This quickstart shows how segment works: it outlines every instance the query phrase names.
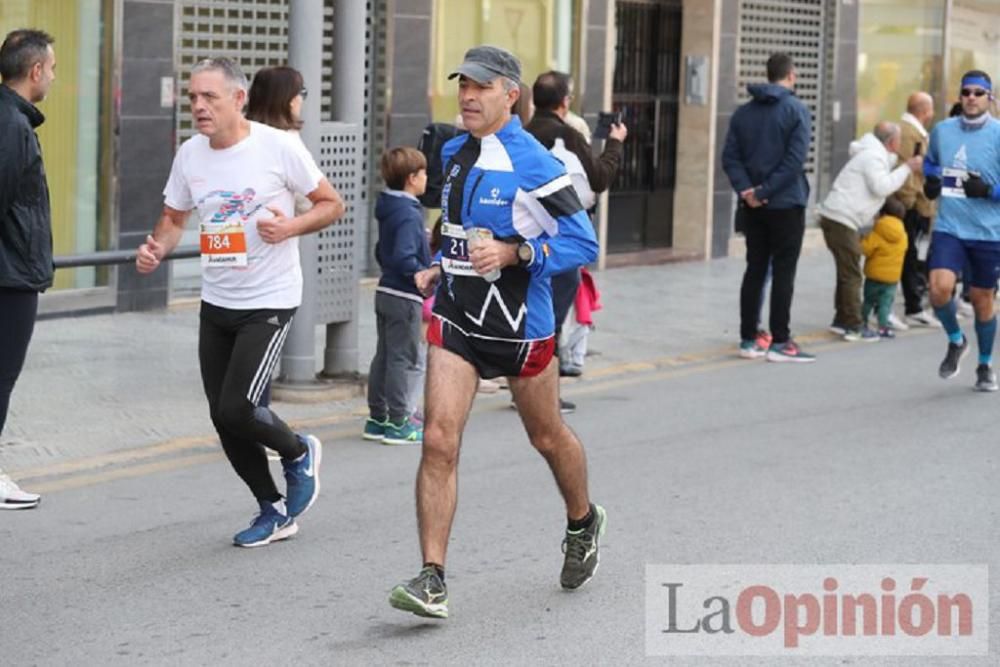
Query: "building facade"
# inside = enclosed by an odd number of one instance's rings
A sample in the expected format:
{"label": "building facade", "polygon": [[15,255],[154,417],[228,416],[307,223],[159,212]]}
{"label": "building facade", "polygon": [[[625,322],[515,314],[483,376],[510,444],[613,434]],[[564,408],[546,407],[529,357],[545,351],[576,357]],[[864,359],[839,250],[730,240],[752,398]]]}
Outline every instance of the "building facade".
{"label": "building facade", "polygon": [[[739,249],[732,224],[735,198],[718,161],[731,112],[746,99],[745,84],[763,80],[766,57],[778,49],[794,55],[800,74],[797,92],[813,113],[814,137],[807,168],[814,199],[821,197],[846,157],[848,143],[880,119],[898,119],[910,91],[922,89],[934,93],[941,116],[955,99],[960,73],[973,67],[1000,74],[1000,0],[482,0],[352,0],[365,3],[368,18],[366,79],[366,110],[358,207],[367,209],[380,186],[375,159],[387,145],[415,145],[429,121],[452,122],[457,114],[456,85],[446,77],[468,47],[484,42],[505,46],[521,57],[526,83],[548,68],[568,71],[576,81],[572,107],[594,126],[599,111],[620,110],[630,128],[622,171],[595,219],[605,254],[668,249],[681,257],[719,258]],[[235,56],[251,74],[261,67],[288,62],[288,0],[4,0],[0,5],[0,32],[31,25],[53,33],[59,66],[56,85],[41,107],[48,119],[39,132],[50,180],[56,255],[135,248],[156,222],[162,207],[162,191],[176,146],[192,133],[185,95],[187,71],[200,57]],[[149,309],[198,294],[198,260],[172,262],[169,270],[140,278],[131,267],[61,269],[41,305],[46,312]],[[316,0],[324,5],[324,74],[321,121],[332,120],[333,30],[337,0]],[[374,220],[370,217],[354,241],[363,272],[373,273]]]}

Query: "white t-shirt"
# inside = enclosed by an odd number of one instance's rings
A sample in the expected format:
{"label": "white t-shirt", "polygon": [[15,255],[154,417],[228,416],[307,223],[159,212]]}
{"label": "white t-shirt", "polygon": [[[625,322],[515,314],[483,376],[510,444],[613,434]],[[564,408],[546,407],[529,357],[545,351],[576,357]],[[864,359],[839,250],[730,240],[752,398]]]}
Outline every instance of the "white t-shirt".
{"label": "white t-shirt", "polygon": [[258,218],[269,219],[274,216],[266,207],[276,207],[290,218],[294,216],[294,194],[310,194],[324,177],[300,139],[286,132],[252,121],[249,136],[233,146],[223,149],[211,149],[208,137],[199,134],[186,141],[175,155],[169,179],[163,193],[166,206],[183,211],[197,209],[202,224],[215,223],[242,230],[245,235],[246,266],[203,265],[202,300],[217,306],[239,310],[295,308],[301,304],[302,278],[299,256],[298,236],[277,244],[268,244],[259,238],[256,227]]}

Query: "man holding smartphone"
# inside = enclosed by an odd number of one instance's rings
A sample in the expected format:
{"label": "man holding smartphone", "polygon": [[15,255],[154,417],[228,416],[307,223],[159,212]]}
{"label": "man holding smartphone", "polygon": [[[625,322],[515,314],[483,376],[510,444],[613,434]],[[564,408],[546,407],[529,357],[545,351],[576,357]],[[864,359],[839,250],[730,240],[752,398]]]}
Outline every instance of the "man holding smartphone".
{"label": "man holding smartphone", "polygon": [[[908,241],[901,282],[905,305],[905,316],[902,322],[891,315],[890,322],[894,328],[904,329],[910,326],[940,327],[940,323],[931,313],[925,310],[923,301],[927,291],[926,271],[920,264],[917,248],[918,241],[930,233],[930,225],[935,212],[935,204],[923,193],[924,177],[921,171],[914,171],[896,194],[907,210],[904,220]],[[911,94],[907,102],[907,111],[902,116],[900,124],[901,138],[897,154],[901,163],[915,156],[926,153],[929,136],[927,130],[934,119],[934,107],[932,95],[919,91]]]}

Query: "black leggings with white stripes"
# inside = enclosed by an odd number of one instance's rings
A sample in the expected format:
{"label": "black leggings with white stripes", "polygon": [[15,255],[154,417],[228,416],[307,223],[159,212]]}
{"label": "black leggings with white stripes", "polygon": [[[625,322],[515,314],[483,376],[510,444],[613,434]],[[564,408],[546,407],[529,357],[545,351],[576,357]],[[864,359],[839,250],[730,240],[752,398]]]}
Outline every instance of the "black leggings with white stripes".
{"label": "black leggings with white stripes", "polygon": [[199,352],[202,378],[212,420],[230,463],[258,500],[273,502],[281,498],[270,472],[264,446],[271,448],[287,459],[298,458],[307,450],[287,425],[267,407],[260,407],[260,400],[280,355],[295,309],[232,310],[201,302]]}

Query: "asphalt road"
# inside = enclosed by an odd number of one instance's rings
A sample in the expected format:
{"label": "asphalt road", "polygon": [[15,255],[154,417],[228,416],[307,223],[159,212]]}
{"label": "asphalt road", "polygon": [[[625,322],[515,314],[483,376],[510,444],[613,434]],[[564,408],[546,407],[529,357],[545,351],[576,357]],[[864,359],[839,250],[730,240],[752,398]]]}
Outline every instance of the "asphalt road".
{"label": "asphalt road", "polygon": [[[210,444],[146,462],[127,462],[84,477],[71,473],[49,484],[39,510],[0,515],[0,610],[0,665],[397,664],[996,665],[997,640],[989,657],[738,657],[646,657],[645,566],[652,564],[718,564],[954,563],[998,565],[996,426],[1000,395],[972,392],[973,356],[966,359],[961,376],[946,383],[935,376],[944,345],[941,334],[923,333],[873,345],[832,342],[815,346],[822,359],[809,367],[725,358],[632,372],[573,385],[565,394],[581,406],[568,420],[587,447],[593,497],[609,510],[599,574],[584,589],[568,594],[558,587],[564,513],[547,466],[532,450],[504,396],[480,400],[463,443],[458,511],[448,562],[451,619],[433,623],[389,608],[388,590],[419,568],[412,489],[419,449],[382,447],[354,438],[354,425],[324,425],[323,493],[291,541],[244,551],[230,546],[231,535],[250,521],[256,505],[221,456]],[[993,594],[991,628],[996,636],[997,598]]]}

